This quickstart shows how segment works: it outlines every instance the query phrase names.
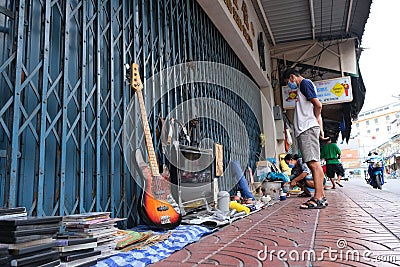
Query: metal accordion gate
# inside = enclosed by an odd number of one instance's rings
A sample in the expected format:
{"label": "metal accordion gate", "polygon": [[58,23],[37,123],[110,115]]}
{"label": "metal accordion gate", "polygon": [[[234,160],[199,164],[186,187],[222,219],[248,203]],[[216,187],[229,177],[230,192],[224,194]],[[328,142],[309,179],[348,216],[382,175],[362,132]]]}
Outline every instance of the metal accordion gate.
{"label": "metal accordion gate", "polygon": [[[182,63],[205,61],[229,66],[249,76],[243,65],[196,1],[178,0],[149,1],[145,0],[51,0],[0,0],[0,206],[25,206],[32,216],[61,215],[94,211],[110,211],[114,217],[128,217],[128,225],[138,224],[138,199],[141,189],[132,177],[138,174],[130,172],[124,159],[123,137],[123,123],[131,100],[135,111],[135,120],[140,124],[140,118],[134,93],[125,81],[125,63],[138,62],[144,81],[166,69]],[[195,97],[206,97],[220,101],[234,110],[246,128],[247,140],[231,140],[228,133],[237,131],[236,123],[225,117],[221,118],[226,127],[211,119],[201,119],[200,127],[203,137],[224,145],[225,162],[233,158],[232,143],[238,148],[249,149],[251,157],[243,159],[253,168],[256,161],[254,155],[259,152],[259,135],[262,130],[257,122],[261,115],[260,92],[253,82],[249,79],[241,82],[249,89],[245,94],[249,101],[243,100],[240,96],[218,84],[201,83],[183,84],[167,91],[163,86],[144,92],[150,127],[155,134],[159,129],[158,118],[167,116],[177,105]],[[143,133],[139,126],[133,140],[136,147],[142,147]],[[231,182],[227,174],[219,183],[222,189],[231,187]],[[159,138],[153,133],[153,140],[157,154],[161,155]]]}

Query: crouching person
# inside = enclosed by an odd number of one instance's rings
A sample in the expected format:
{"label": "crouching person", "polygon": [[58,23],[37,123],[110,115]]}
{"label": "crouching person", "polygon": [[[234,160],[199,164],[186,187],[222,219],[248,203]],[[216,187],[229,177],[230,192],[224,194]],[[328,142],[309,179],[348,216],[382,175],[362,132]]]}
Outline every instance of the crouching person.
{"label": "crouching person", "polygon": [[306,163],[303,163],[302,158],[297,155],[287,154],[284,159],[285,163],[288,164],[289,168],[292,168],[291,173],[291,180],[290,184],[291,188],[296,186],[300,187],[303,192],[298,197],[312,197],[311,193],[308,188],[315,188],[313,179],[311,171],[308,167]]}

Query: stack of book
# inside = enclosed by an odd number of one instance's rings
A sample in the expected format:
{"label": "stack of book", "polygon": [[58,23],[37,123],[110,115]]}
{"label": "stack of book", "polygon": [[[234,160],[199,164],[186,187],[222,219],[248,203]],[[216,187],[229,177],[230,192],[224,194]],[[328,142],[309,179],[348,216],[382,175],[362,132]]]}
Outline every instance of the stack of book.
{"label": "stack of book", "polygon": [[24,207],[17,207],[15,208],[0,208],[0,220],[9,218],[22,217],[26,217],[27,215],[26,208]]}
{"label": "stack of book", "polygon": [[56,240],[56,245],[55,250],[59,252],[61,262],[61,266],[68,267],[74,267],[79,266],[79,267],[96,265],[101,252],[94,249],[97,247],[97,238],[82,238],[59,236]]}
{"label": "stack of book", "polygon": [[4,244],[0,244],[0,266],[9,266],[10,261],[10,257],[8,249],[8,245]]}
{"label": "stack of book", "polygon": [[116,218],[110,218],[110,212],[91,212],[87,213],[65,216],[63,219],[63,223],[65,227],[64,235],[72,237],[87,238],[97,238],[97,246],[96,250],[101,251],[101,256],[98,258],[103,258],[107,257],[116,253],[115,249],[117,228],[116,227],[116,223],[122,219]]}
{"label": "stack of book", "polygon": [[52,250],[55,245],[53,237],[60,230],[61,220],[63,218],[56,216],[52,216],[48,217],[19,217],[0,220],[0,243],[7,244],[10,255],[11,253],[10,266],[57,266],[60,264],[58,252]]}

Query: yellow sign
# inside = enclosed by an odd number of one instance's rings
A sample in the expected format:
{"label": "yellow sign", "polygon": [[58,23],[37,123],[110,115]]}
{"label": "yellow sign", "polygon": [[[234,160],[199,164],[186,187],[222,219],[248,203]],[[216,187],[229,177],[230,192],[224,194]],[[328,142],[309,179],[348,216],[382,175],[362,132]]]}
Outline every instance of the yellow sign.
{"label": "yellow sign", "polygon": [[334,94],[339,97],[344,93],[344,89],[345,90],[343,85],[339,83],[336,83],[335,85],[330,91]]}
{"label": "yellow sign", "polygon": [[297,91],[291,91],[289,94],[289,98],[294,100],[295,99],[297,98]]}

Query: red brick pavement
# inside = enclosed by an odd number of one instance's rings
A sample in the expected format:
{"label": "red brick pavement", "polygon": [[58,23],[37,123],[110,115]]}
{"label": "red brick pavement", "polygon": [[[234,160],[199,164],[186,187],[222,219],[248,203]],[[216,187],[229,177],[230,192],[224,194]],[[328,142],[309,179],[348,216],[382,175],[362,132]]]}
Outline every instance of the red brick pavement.
{"label": "red brick pavement", "polygon": [[343,188],[332,190],[326,192],[330,207],[320,210],[300,210],[299,205],[306,199],[302,198],[292,197],[245,218],[235,222],[173,254],[164,260],[150,266],[251,266],[319,266],[323,267],[336,266],[400,266],[400,196],[387,192],[374,190],[370,188],[360,188],[346,184]]}

